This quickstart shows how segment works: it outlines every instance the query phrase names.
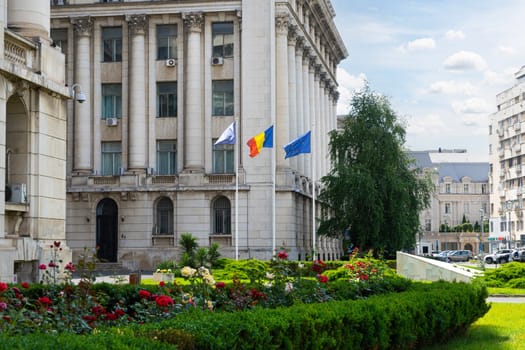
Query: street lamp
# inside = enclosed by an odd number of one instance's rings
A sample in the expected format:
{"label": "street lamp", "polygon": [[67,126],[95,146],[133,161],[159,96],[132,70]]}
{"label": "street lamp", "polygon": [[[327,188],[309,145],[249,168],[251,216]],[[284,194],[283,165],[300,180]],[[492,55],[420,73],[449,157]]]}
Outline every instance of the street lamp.
{"label": "street lamp", "polygon": [[508,249],[512,248],[511,247],[512,232],[511,231],[511,213],[513,205],[513,201],[509,200],[505,203],[507,204],[508,220],[507,222],[508,226]]}
{"label": "street lamp", "polygon": [[481,233],[479,249],[479,255],[478,253],[481,263],[481,267],[484,268],[484,245],[483,241],[484,237],[484,209],[482,208],[480,208],[481,224]]}

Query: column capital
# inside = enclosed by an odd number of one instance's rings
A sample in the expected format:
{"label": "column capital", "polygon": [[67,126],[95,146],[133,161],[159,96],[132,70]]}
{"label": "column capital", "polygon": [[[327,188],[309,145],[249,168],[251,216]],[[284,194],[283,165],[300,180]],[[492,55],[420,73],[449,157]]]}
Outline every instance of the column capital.
{"label": "column capital", "polygon": [[199,34],[202,30],[203,25],[204,21],[204,15],[201,13],[182,13],[182,18],[187,29],[191,32],[199,32]]}
{"label": "column capital", "polygon": [[288,27],[288,45],[291,46],[296,46],[297,40],[298,39],[297,32],[297,26],[292,24],[291,23]]}
{"label": "column capital", "polygon": [[126,15],[126,20],[128,23],[129,30],[131,34],[136,35],[143,35],[145,34],[148,22],[148,19],[147,15],[143,14],[135,14],[133,15]]}
{"label": "column capital", "polygon": [[290,23],[290,19],[288,14],[279,13],[281,14],[276,14],[275,18],[276,34],[279,35],[288,35],[288,28]]}
{"label": "column capital", "polygon": [[303,52],[302,52],[305,63],[308,63],[309,61],[310,54],[311,50],[311,47],[305,44],[303,47]]}
{"label": "column capital", "polygon": [[298,55],[302,56],[303,49],[305,40],[303,36],[297,35],[296,40],[296,46],[295,44],[296,50],[296,55]]}
{"label": "column capital", "polygon": [[315,69],[315,68],[317,64],[317,59],[316,55],[311,52],[309,56],[308,57],[309,63],[312,68]]}
{"label": "column capital", "polygon": [[79,17],[73,18],[70,20],[74,27],[74,31],[77,35],[82,36],[90,36],[92,32],[94,20],[91,16],[87,16],[83,17]]}

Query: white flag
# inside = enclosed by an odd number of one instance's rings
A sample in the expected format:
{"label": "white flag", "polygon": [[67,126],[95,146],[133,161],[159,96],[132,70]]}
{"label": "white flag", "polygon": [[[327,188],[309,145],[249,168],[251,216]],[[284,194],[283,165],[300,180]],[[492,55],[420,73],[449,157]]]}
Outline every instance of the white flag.
{"label": "white flag", "polygon": [[217,140],[214,145],[229,144],[235,144],[236,142],[236,133],[235,124],[235,120],[221,135]]}

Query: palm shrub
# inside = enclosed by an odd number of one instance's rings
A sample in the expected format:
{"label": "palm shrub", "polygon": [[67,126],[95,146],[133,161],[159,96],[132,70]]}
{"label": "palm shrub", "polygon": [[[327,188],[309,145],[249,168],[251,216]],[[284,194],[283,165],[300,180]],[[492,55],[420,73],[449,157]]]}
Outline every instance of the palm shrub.
{"label": "palm shrub", "polygon": [[196,252],[198,247],[197,238],[190,233],[182,233],[179,240],[179,244],[183,249],[183,254],[181,260],[181,266],[188,266],[195,267],[195,258]]}

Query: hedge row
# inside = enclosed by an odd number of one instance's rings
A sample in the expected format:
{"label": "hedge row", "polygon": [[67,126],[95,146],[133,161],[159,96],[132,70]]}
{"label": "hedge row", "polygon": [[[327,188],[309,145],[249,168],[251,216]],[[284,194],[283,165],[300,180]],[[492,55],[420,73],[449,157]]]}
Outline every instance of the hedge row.
{"label": "hedge row", "polygon": [[489,308],[485,301],[488,293],[484,287],[470,284],[441,282],[429,284],[415,283],[405,292],[376,296],[361,300],[334,301],[320,304],[299,304],[288,308],[268,309],[258,309],[242,312],[205,312],[196,310],[163,322],[138,325],[117,329],[98,330],[94,335],[85,336],[69,334],[35,334],[12,337],[0,336],[2,347],[12,349],[102,349],[229,349],[409,349],[435,343],[461,333],[477,319],[485,314]]}

